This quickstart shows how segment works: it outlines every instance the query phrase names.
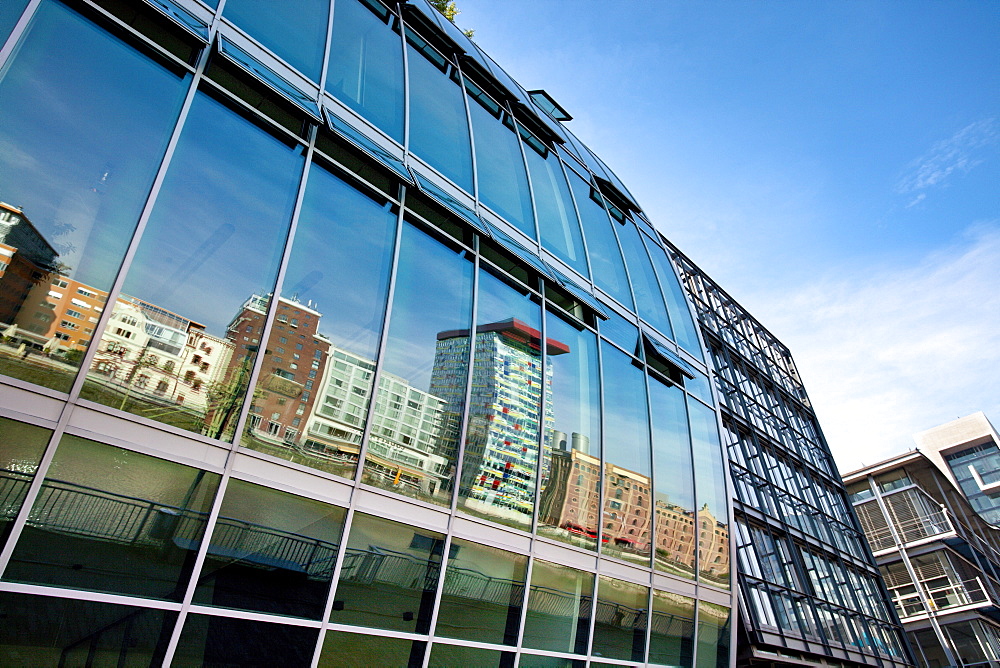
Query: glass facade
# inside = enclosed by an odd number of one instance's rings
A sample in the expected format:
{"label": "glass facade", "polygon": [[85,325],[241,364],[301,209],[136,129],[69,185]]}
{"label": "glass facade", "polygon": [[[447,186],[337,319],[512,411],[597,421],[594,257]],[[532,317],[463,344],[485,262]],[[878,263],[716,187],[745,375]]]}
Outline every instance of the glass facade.
{"label": "glass facade", "polygon": [[387,665],[428,666],[729,665],[732,660],[730,511],[718,413],[696,324],[667,250],[615,176],[487,57],[421,1],[335,0],[256,1],[38,0],[0,8],[0,579],[0,663],[12,665]]}

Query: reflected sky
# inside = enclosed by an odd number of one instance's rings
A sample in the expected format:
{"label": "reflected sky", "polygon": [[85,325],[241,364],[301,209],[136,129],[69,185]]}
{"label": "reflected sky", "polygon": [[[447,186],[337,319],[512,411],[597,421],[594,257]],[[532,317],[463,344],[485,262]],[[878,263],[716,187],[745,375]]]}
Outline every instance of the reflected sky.
{"label": "reflected sky", "polygon": [[315,81],[319,80],[322,60],[325,50],[328,20],[329,0],[282,0],[279,4],[266,0],[227,0],[223,10],[223,15],[308,77]]}
{"label": "reflected sky", "polygon": [[548,363],[553,368],[552,379],[552,398],[554,429],[570,435],[578,433],[588,436],[590,445],[588,453],[596,457],[600,455],[600,418],[597,379],[598,375],[596,336],[587,330],[579,330],[551,313],[547,313],[546,320],[546,337],[565,343],[570,349],[569,354],[548,357]]}
{"label": "reflected sky", "polygon": [[556,153],[549,150],[547,158],[543,158],[528,144],[524,149],[527,160],[538,221],[539,230],[543,246],[584,276],[590,276],[583,248],[582,234],[563,171]]}
{"label": "reflected sky", "polygon": [[623,261],[613,229],[611,220],[603,207],[591,198],[592,189],[590,185],[571,172],[569,178],[586,238],[589,257],[596,284],[629,308],[633,308],[633,302]]}
{"label": "reflected sky", "polygon": [[645,248],[642,243],[638,229],[630,221],[617,226],[618,234],[624,252],[639,315],[647,322],[669,337],[673,337],[660,287]]}
{"label": "reflected sky", "polygon": [[665,385],[651,376],[649,382],[650,401],[652,406],[654,480],[656,501],[663,500],[689,510],[694,509],[694,494],[692,474],[692,461],[684,394],[679,388]]}
{"label": "reflected sky", "polygon": [[604,394],[605,432],[605,461],[642,475],[650,475],[648,421],[644,372],[633,364],[632,359],[606,343],[602,343],[602,359]]}

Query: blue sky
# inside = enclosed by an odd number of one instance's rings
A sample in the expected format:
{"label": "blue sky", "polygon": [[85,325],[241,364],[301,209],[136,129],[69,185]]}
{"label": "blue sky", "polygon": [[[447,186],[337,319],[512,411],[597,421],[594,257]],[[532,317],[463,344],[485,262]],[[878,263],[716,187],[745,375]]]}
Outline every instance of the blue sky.
{"label": "blue sky", "polygon": [[995,2],[684,2],[561,0],[460,0],[459,26],[476,30],[474,39],[527,89],[544,88],[575,117],[568,126],[620,176],[658,227],[791,348],[839,466],[845,472],[913,447],[911,434],[979,410],[1000,424],[1000,6]]}

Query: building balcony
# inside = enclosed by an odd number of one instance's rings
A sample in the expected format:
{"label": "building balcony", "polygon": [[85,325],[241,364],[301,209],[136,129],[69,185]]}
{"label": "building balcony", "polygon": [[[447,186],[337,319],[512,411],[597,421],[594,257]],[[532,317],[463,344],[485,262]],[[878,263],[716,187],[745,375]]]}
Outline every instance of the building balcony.
{"label": "building balcony", "polygon": [[892,598],[902,622],[926,614],[930,611],[938,612],[976,605],[987,604],[997,605],[998,601],[992,600],[980,577],[956,582],[950,581],[944,584],[935,586],[925,583],[924,587],[927,596],[925,605],[923,594],[913,591],[907,593],[892,591]]}

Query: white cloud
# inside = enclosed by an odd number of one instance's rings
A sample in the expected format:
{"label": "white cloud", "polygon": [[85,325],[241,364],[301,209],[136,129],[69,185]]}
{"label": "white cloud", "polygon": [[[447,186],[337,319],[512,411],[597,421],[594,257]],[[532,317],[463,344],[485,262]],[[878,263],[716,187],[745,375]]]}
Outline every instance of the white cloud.
{"label": "white cloud", "polygon": [[[944,184],[949,177],[956,172],[967,173],[985,160],[976,156],[978,150],[996,143],[1000,135],[995,118],[986,118],[967,125],[948,139],[936,142],[929,151],[909,164],[896,184],[896,191],[900,194],[909,194]],[[911,206],[924,199],[922,193],[906,206]]]}
{"label": "white cloud", "polygon": [[754,312],[790,347],[840,469],[846,472],[913,448],[912,434],[982,409],[992,419],[1000,421],[1000,220],[970,227],[954,245],[927,256],[916,265],[893,269],[845,272],[846,277],[822,279],[789,294],[767,298]]}

